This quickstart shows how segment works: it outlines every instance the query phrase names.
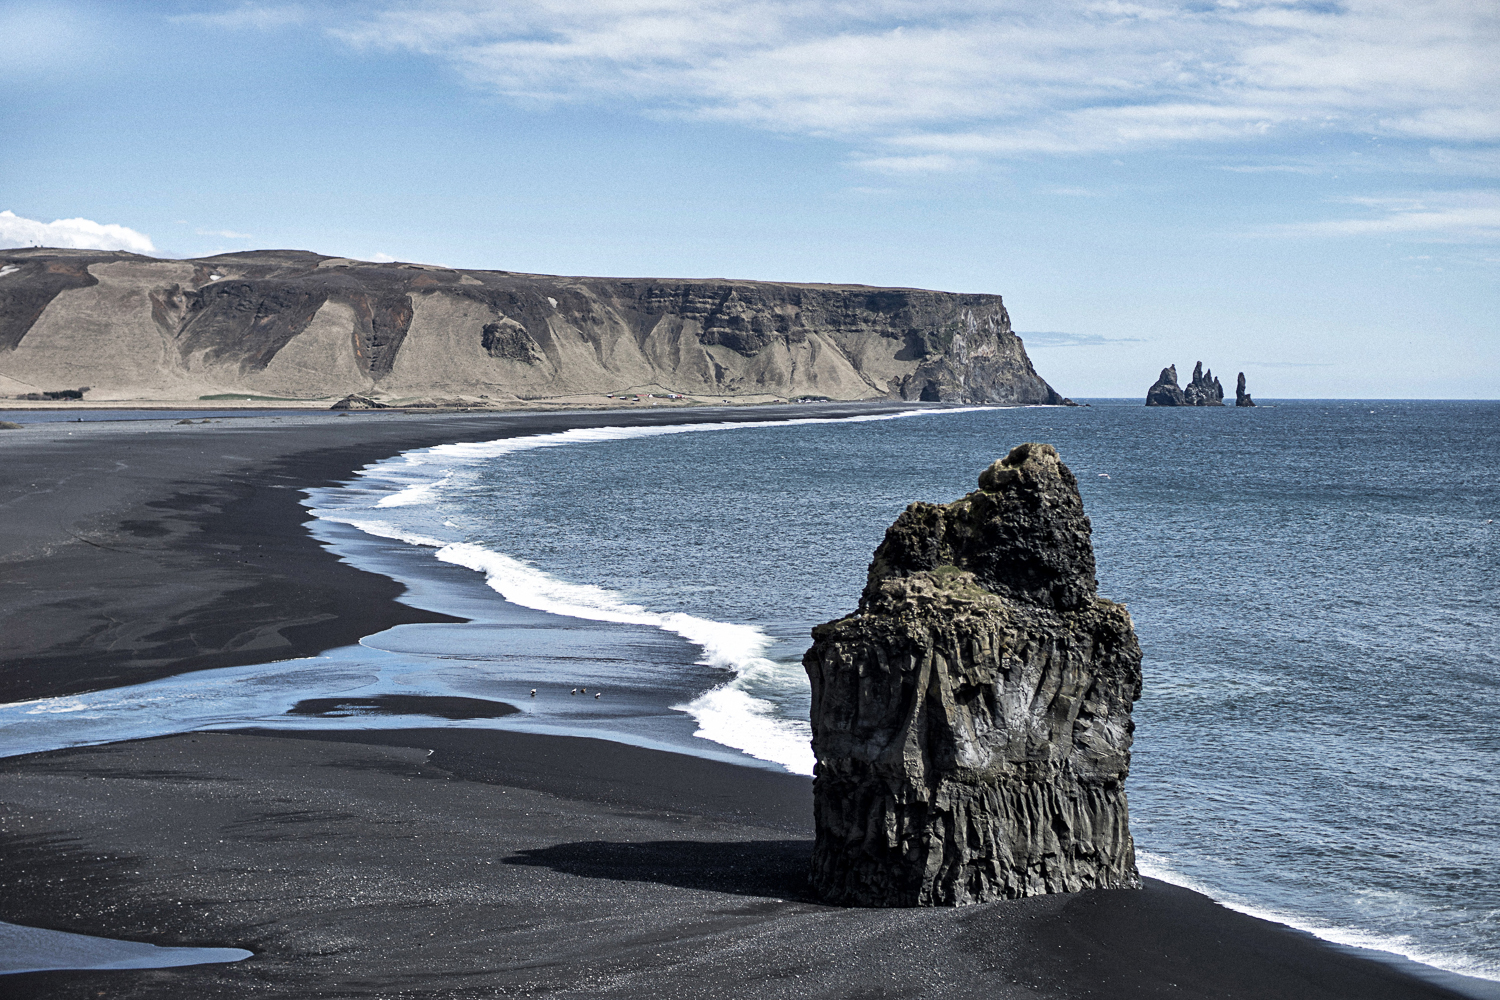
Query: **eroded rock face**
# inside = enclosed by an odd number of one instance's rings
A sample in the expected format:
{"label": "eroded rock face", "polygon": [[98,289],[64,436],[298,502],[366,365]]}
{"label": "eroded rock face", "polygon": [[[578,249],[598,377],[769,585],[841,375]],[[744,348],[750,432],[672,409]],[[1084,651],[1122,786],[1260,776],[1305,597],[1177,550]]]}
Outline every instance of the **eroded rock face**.
{"label": "eroded rock face", "polygon": [[1140,652],[1127,609],[1097,596],[1090,530],[1074,478],[1051,445],[1027,443],[983,471],[979,490],[945,506],[916,502],[898,517],[875,554],[856,614],[817,627],[804,663],[811,681],[816,839],[811,877],[818,896],[831,904],[876,906],[954,905],[1054,892],[1138,885],[1125,790],[1132,736],[1131,707],[1141,692]]}

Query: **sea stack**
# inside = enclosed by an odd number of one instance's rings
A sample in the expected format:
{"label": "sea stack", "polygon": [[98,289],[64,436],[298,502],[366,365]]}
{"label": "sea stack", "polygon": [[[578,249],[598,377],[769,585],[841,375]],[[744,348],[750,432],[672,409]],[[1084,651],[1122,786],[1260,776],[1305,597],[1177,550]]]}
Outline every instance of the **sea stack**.
{"label": "sea stack", "polygon": [[1163,369],[1157,381],[1149,388],[1145,406],[1180,406],[1187,405],[1182,390],[1179,386],[1175,364]]}
{"label": "sea stack", "polygon": [[875,553],[856,613],[816,628],[804,664],[811,682],[816,839],[811,876],[816,895],[829,904],[868,906],[938,906],[1097,888],[1139,887],[1125,791],[1133,729],[1131,709],[1141,690],[1141,654],[1127,609],[1098,596],[1090,532],[1075,478],[1050,444],[1022,444],[980,474],[978,490],[946,505],[913,503],[896,519]]}
{"label": "sea stack", "polygon": [[1205,373],[1201,361],[1195,365],[1193,379],[1183,392],[1186,405],[1201,406],[1223,406],[1224,390],[1218,379],[1213,376],[1211,370]]}
{"label": "sea stack", "polygon": [[1240,372],[1238,376],[1236,390],[1236,407],[1253,407],[1256,405],[1251,396],[1246,390],[1246,381],[1244,373]]}

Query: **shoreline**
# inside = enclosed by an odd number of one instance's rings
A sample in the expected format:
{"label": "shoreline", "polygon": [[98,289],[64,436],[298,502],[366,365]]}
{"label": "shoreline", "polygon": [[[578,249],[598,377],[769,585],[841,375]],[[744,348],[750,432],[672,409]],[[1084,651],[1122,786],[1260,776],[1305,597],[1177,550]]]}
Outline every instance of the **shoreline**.
{"label": "shoreline", "polygon": [[822,906],[807,897],[810,779],[589,739],[474,730],[420,729],[357,733],[258,730],[186,734],[0,760],[0,921],[169,945],[247,948],[255,956],[232,964],[118,972],[61,971],[0,977],[0,995],[201,998],[242,996],[455,996],[575,993],[615,997],[987,996],[991,997],[1198,996],[1453,1000],[1466,994],[1281,925],[1231,911],[1188,889],[1147,878],[1146,888],[1062,894],[959,908],[864,910]]}
{"label": "shoreline", "polygon": [[[365,763],[359,767],[390,777],[394,783],[372,789],[373,801],[414,794],[408,785],[420,778],[457,783],[482,796],[478,788],[520,788],[541,797],[538,808],[567,812],[559,803],[587,801],[604,810],[573,812],[566,826],[546,833],[554,837],[577,836],[578,842],[536,847],[542,851],[569,846],[579,857],[567,854],[565,867],[552,870],[575,880],[565,892],[570,904],[583,907],[592,916],[617,906],[619,901],[595,882],[636,884],[631,875],[641,875],[628,850],[619,846],[600,861],[582,849],[593,842],[586,838],[618,822],[620,809],[645,822],[659,823],[665,843],[702,843],[693,838],[705,830],[712,830],[722,839],[755,828],[782,847],[753,850],[744,864],[761,882],[748,886],[734,882],[703,884],[705,878],[692,872],[679,873],[676,882],[653,883],[700,894],[691,904],[684,903],[693,920],[721,919],[726,896],[760,899],[759,907],[791,907],[761,913],[773,926],[791,925],[806,915],[796,907],[812,907],[818,913],[835,915],[815,918],[842,925],[866,919],[887,931],[891,927],[912,928],[926,920],[925,953],[944,962],[968,963],[975,957],[930,929],[942,925],[946,935],[962,937],[966,921],[985,925],[989,934],[1034,948],[1037,964],[1028,974],[1032,979],[990,975],[985,982],[992,995],[1084,996],[1081,982],[1058,980],[1052,966],[1054,938],[1026,938],[1020,920],[1035,921],[1044,911],[1050,920],[1065,910],[1070,918],[1059,924],[1053,919],[1049,933],[1057,934],[1057,951],[1066,951],[1068,960],[1101,974],[1097,991],[1106,983],[1113,984],[1100,995],[1139,990],[1183,993],[1179,981],[1198,981],[1206,991],[1211,972],[1219,986],[1229,986],[1228,996],[1294,995],[1271,990],[1317,983],[1317,989],[1295,995],[1315,996],[1447,997],[1463,995],[1391,968],[1391,976],[1364,967],[1391,965],[1355,955],[1344,956],[1353,966],[1330,957],[1341,950],[1306,934],[1228,910],[1189,890],[1155,882],[1159,895],[1143,909],[1115,898],[1083,903],[1079,897],[1043,897],[1024,913],[1009,904],[983,918],[962,916],[985,908],[945,911],[947,916],[916,916],[911,911],[853,918],[850,913],[870,914],[874,911],[838,911],[797,899],[784,887],[795,882],[796,844],[806,842],[808,812],[799,826],[777,811],[786,796],[796,797],[786,786],[748,785],[743,773],[756,769],[717,763],[683,755],[623,747],[580,737],[534,736],[481,730],[193,733],[0,760],[0,782],[7,786],[0,829],[7,845],[4,857],[26,862],[23,871],[7,863],[1,885],[23,888],[39,871],[71,883],[77,880],[76,862],[68,855],[76,843],[93,843],[101,857],[132,857],[135,863],[161,868],[143,883],[111,885],[109,875],[68,891],[94,892],[94,896],[78,900],[78,913],[100,915],[69,924],[65,911],[70,904],[41,895],[21,903],[27,893],[0,893],[6,899],[0,920],[126,938],[129,926],[104,922],[104,914],[136,913],[140,920],[151,919],[152,943],[207,943],[207,938],[192,937],[205,932],[196,924],[172,928],[165,917],[146,912],[155,904],[160,914],[172,915],[172,896],[189,880],[184,866],[214,855],[210,845],[206,854],[173,855],[175,848],[161,847],[158,855],[150,838],[133,845],[105,843],[114,832],[100,824],[103,817],[93,786],[103,777],[180,813],[181,830],[218,821],[214,817],[195,817],[189,800],[193,782],[219,781],[227,808],[250,810],[252,821],[273,832],[281,830],[276,824],[293,823],[269,842],[286,843],[295,861],[300,855],[298,821],[266,819],[265,804],[239,786],[265,780],[260,767],[281,768],[289,773],[280,788],[284,798],[303,799],[314,806],[328,790],[291,778],[292,760],[302,760],[304,766],[333,768],[342,774],[338,762],[319,755],[313,764],[296,740],[361,748],[356,753]],[[328,641],[329,636],[366,627],[381,615],[427,614],[400,602],[403,588],[398,582],[342,564],[302,527],[308,515],[300,503],[300,487],[271,480],[313,476],[328,484],[351,477],[354,468],[398,452],[450,440],[487,440],[508,435],[497,432],[495,416],[460,415],[398,417],[403,426],[371,429],[351,443],[354,420],[390,420],[390,416],[358,416],[333,422],[326,415],[289,428],[209,425],[214,431],[204,434],[209,428],[140,428],[89,436],[98,438],[98,454],[83,463],[107,476],[110,466],[146,467],[145,479],[122,477],[115,496],[100,497],[96,486],[86,496],[59,497],[54,491],[28,504],[23,495],[19,502],[7,494],[3,509],[30,515],[34,523],[17,533],[23,545],[56,547],[38,557],[6,535],[0,555],[8,564],[7,580],[25,577],[27,565],[56,559],[61,548],[63,577],[54,579],[53,586],[66,591],[66,575],[93,566],[85,572],[127,580],[154,560],[158,580],[182,573],[196,574],[193,585],[180,585],[165,595],[179,602],[177,610],[181,618],[184,600],[198,616],[211,617],[216,609],[244,604],[252,588],[223,586],[234,574],[258,575],[263,602],[266,588],[285,587],[288,580],[308,587],[340,587],[345,602],[317,612],[334,617],[312,623],[288,617],[289,609],[306,616],[299,591],[283,595],[283,603],[265,602],[252,608],[259,616],[248,621],[260,629],[269,628],[288,645],[323,642],[322,650],[345,644]],[[242,973],[223,966],[146,973],[42,973],[0,979],[0,994],[13,986],[33,991],[24,995],[72,995],[62,982],[78,983],[84,980],[116,986],[139,976],[139,995],[230,996],[252,981],[273,993],[284,989],[291,967],[271,953],[246,943],[258,956],[245,963],[252,980],[237,979]],[[97,672],[74,674],[70,683],[98,683],[102,670],[164,671],[153,676],[172,676],[205,658],[247,656],[241,663],[258,663],[270,658],[258,653],[269,646],[226,643],[214,650],[198,645],[197,657],[153,663],[138,652],[162,653],[162,647],[181,640],[176,635],[155,635],[137,649],[114,649],[115,661],[88,660],[86,666]],[[1157,969],[1127,968],[1135,962],[1133,949],[1145,943],[1129,938],[1140,930],[1117,925],[1130,914],[1130,920],[1177,921],[1174,940],[1152,941],[1150,948],[1169,945],[1176,950],[1163,955],[1173,961]],[[652,970],[650,962],[626,974],[618,969],[609,973],[615,995],[658,995],[656,989],[680,989],[685,983],[671,977],[684,973],[682,964]],[[840,947],[840,937],[824,935],[825,953],[810,955],[793,980],[803,975],[834,973],[824,981],[826,989],[843,989],[847,978],[867,971],[824,961]],[[1215,952],[1216,944],[1194,951],[1206,938],[1189,930],[1211,926],[1215,933],[1255,941],[1252,958],[1242,956],[1226,981],[1220,968],[1227,960]],[[752,991],[741,976],[717,980],[715,990],[700,995],[825,995],[817,992],[801,992],[806,984],[764,980]],[[388,833],[372,812],[334,833],[331,827],[326,842],[381,843]],[[379,985],[349,986],[350,992],[337,995],[364,995],[404,985],[415,988],[411,978],[427,958],[414,952],[403,970],[390,965]],[[726,954],[742,954],[768,931],[758,923],[724,925]],[[154,448],[147,462],[127,451],[129,443],[120,438],[150,433],[161,444],[173,445],[170,435],[186,432],[199,438],[171,448]],[[238,905],[230,892],[222,892],[203,912],[204,925],[228,931],[233,929],[226,912]],[[321,934],[351,934],[364,917],[351,913],[335,918],[330,912],[305,918],[320,923]],[[743,816],[731,823],[706,789],[730,788],[752,822],[749,826]],[[749,419],[785,419],[790,414],[780,408],[749,415],[743,409],[731,413],[689,411],[698,420]],[[273,539],[272,550],[264,561],[273,565],[258,567],[260,559],[243,559],[225,570],[224,544],[238,546],[237,555],[251,556],[248,545],[265,548],[267,542],[253,539]],[[270,741],[276,751],[250,753],[253,744],[219,744],[234,751],[208,753],[204,742],[222,736]],[[74,456],[86,450],[64,440],[79,430],[54,425],[48,434],[28,434],[28,437],[47,437],[46,446],[72,451]],[[6,653],[5,675],[0,683],[10,684],[13,663],[41,674],[40,666],[48,662],[43,648],[16,662]],[[562,426],[537,427],[555,415],[507,414],[528,425],[511,431],[514,434],[544,433]],[[903,981],[899,991],[891,995],[920,995],[932,991],[941,982],[928,976]],[[57,609],[56,604],[28,604],[21,614],[35,607],[52,608],[61,618],[99,613],[100,604]],[[656,411],[634,415],[642,423],[685,423],[686,413]],[[588,422],[568,426],[620,425],[620,412],[569,415]],[[160,607],[160,593],[144,600],[135,593],[113,594],[128,605],[133,601],[136,613],[151,614],[153,600]],[[324,968],[317,989],[343,988],[348,969]],[[527,741],[553,749],[517,764],[516,749]],[[409,878],[420,866],[410,858],[392,865],[392,879]],[[291,925],[304,918],[262,914],[295,938]],[[1112,914],[1096,926],[1078,914],[1088,914],[1083,905]],[[210,590],[218,603],[192,605],[196,590]],[[39,471],[37,448],[16,448],[33,462],[25,471]],[[1080,958],[1075,954],[1081,940],[1107,953],[1095,957],[1090,951]],[[61,524],[57,508],[82,515],[78,521]],[[78,475],[76,461],[56,485],[64,486]],[[280,898],[286,887],[262,886],[269,894],[257,898]],[[150,826],[154,836],[156,816],[137,815],[135,822]],[[713,867],[712,852],[694,854],[701,866]],[[671,975],[649,990],[643,988],[653,974]],[[294,437],[299,448],[291,454],[276,452]],[[821,416],[812,407],[798,407],[797,416]],[[11,438],[0,438],[0,456],[8,456]],[[976,973],[994,974],[993,961],[974,968]],[[211,943],[240,947],[240,940],[216,939]],[[56,678],[32,677],[31,684],[57,683]],[[563,985],[562,979],[535,981],[550,988]],[[405,620],[455,621],[450,615]],[[336,464],[350,466],[341,476],[328,471]],[[267,430],[264,442],[243,431]],[[1300,935],[1308,939],[1301,947],[1284,935]],[[1264,965],[1281,970],[1278,976],[1263,976]],[[572,960],[587,963],[591,956],[579,951]],[[904,937],[894,939],[909,953],[912,945]],[[205,778],[203,770],[217,768],[218,778]],[[424,441],[390,449],[394,441]],[[1104,961],[1108,969],[1091,967],[1088,960]],[[96,593],[96,600],[107,603],[112,594]],[[31,812],[22,821],[22,796]],[[1267,935],[1261,924],[1285,933]],[[886,988],[885,981],[871,981],[870,988]],[[424,752],[436,743],[438,751],[428,758]],[[769,777],[805,780],[761,771]],[[5,614],[17,613],[7,598]],[[491,975],[494,970],[471,971],[473,975]],[[1182,915],[1190,911],[1195,915],[1184,925]],[[183,563],[183,551],[198,558]],[[590,944],[588,940],[572,942],[580,949]],[[293,514],[300,515],[291,526],[284,523]],[[860,406],[857,413],[881,412]],[[240,924],[240,932],[259,923]],[[178,759],[163,756],[171,748]],[[886,409],[903,410],[913,406],[893,406]],[[357,639],[386,626],[371,628]],[[420,906],[443,905],[429,900]],[[796,991],[778,992],[783,985]],[[297,953],[307,961],[312,953]],[[653,865],[665,863],[654,855]],[[299,531],[305,544],[296,544]],[[487,807],[499,811],[503,803]],[[509,822],[520,822],[508,812]]]}
{"label": "shoreline", "polygon": [[[588,427],[786,419],[786,409],[696,408],[684,411],[404,415],[378,411],[310,416],[255,417],[191,427],[165,422],[41,423],[0,434],[0,458],[9,473],[0,484],[0,511],[8,520],[0,535],[0,563],[7,567],[0,589],[0,703],[118,687],[191,671],[315,655],[399,624],[456,620],[401,603],[402,584],[343,564],[307,531],[301,490],[344,482],[365,465],[412,449]],[[799,404],[800,416],[860,415],[921,408],[910,404]]]}

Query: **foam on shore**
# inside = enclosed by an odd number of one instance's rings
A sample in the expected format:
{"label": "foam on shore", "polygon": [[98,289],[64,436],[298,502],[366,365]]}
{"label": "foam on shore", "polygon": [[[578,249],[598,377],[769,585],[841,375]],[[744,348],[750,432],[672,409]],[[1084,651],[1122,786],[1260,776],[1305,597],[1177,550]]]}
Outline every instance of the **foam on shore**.
{"label": "foam on shore", "polygon": [[[483,442],[446,444],[419,450],[364,467],[357,480],[340,488],[312,491],[311,509],[318,518],[346,524],[370,535],[435,549],[436,559],[484,574],[487,584],[509,602],[529,609],[585,620],[649,626],[680,636],[701,649],[700,664],[726,672],[725,682],[673,707],[695,719],[699,737],[781,765],[794,773],[811,775],[813,763],[808,722],[781,716],[775,703],[752,693],[757,682],[800,670],[764,657],[773,640],[756,626],[711,620],[679,612],[653,610],[630,602],[626,596],[603,587],[564,581],[531,564],[467,540],[437,537],[390,520],[396,509],[438,504],[445,489],[466,488],[465,467],[528,450],[678,434],[836,423],[857,423],[966,412],[984,408],[967,407],[942,410],[918,410],[840,418],[792,418],[788,420],[584,428]],[[450,520],[424,526],[426,530],[455,529]],[[374,511],[391,511],[390,515],[369,517]]]}

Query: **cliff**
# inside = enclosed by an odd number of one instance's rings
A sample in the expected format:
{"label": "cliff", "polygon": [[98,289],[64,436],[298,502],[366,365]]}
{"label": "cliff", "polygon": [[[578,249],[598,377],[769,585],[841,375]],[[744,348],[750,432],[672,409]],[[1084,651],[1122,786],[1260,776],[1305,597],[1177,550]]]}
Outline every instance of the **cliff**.
{"label": "cliff", "polygon": [[829,904],[885,906],[952,905],[1054,892],[1138,885],[1125,790],[1132,738],[1131,706],[1141,693],[1141,654],[1127,609],[1097,596],[1090,531],[1075,480],[1050,444],[1021,445],[980,475],[980,489],[948,505],[913,503],[892,525],[875,554],[857,612],[817,628],[803,663],[811,680],[816,842],[811,876],[817,894]]}
{"label": "cliff", "polygon": [[1061,403],[1063,398],[1036,374],[998,296],[870,287],[736,281],[584,278],[364,262],[297,251],[259,251],[193,260],[160,260],[122,252],[23,249],[0,251],[0,397],[90,385],[89,399],[186,399],[234,394],[330,401],[353,394],[387,402],[436,397],[482,405],[632,391],[669,392],[712,399],[810,395],[839,399],[889,398],[982,403]]}

